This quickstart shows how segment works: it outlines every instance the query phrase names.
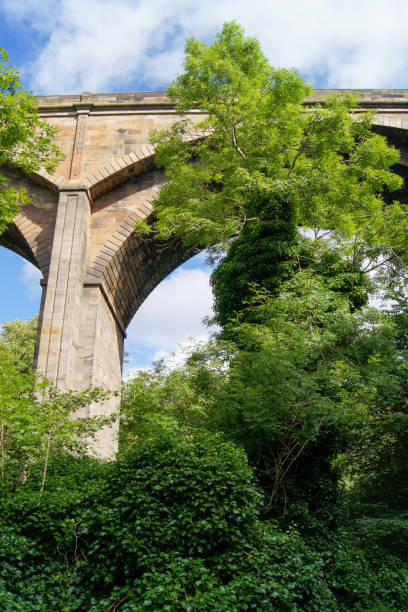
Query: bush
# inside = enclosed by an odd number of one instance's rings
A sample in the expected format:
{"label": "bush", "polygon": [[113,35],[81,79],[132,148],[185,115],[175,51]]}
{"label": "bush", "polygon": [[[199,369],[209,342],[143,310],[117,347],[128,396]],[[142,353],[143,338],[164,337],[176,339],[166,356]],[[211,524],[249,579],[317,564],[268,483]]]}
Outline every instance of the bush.
{"label": "bush", "polygon": [[[110,464],[99,464],[96,460],[61,455],[52,464],[43,497],[39,498],[38,481],[41,477],[41,464],[35,469],[25,485],[3,497],[1,503],[3,530],[9,542],[17,538],[25,550],[9,563],[23,574],[28,571],[31,592],[21,588],[19,596],[28,598],[23,609],[38,609],[39,593],[47,590],[48,581],[54,588],[62,573],[65,583],[88,594],[88,608],[105,595],[109,597],[112,589],[138,582],[138,589],[144,589],[149,580],[149,573],[161,575],[170,557],[176,559],[176,566],[185,558],[203,559],[235,548],[248,539],[256,521],[261,499],[243,452],[216,436],[208,434],[198,434],[193,437],[163,437],[140,445]],[[4,577],[3,590],[17,594],[12,583]],[[41,567],[48,567],[49,571],[43,573]]]}
{"label": "bush", "polygon": [[390,606],[377,610],[408,609],[407,571],[402,560],[390,555],[377,559],[363,551],[356,534],[345,533],[340,540],[333,540],[329,552],[313,550],[294,529],[284,533],[275,522],[260,522],[258,515],[262,502],[244,453],[216,435],[205,433],[190,435],[177,433],[141,443],[112,463],[104,464],[92,459],[61,455],[53,461],[43,496],[39,496],[40,464],[33,470],[26,484],[2,496],[0,505],[0,609],[7,611],[104,612],[108,610],[131,611],[239,612],[253,610],[280,612],[327,612],[341,610],[367,610],[376,605]]}
{"label": "bush", "polygon": [[329,612],[337,610],[335,599],[325,584],[320,554],[310,550],[296,533],[283,534],[274,524],[259,527],[252,533],[251,542],[242,542],[241,546],[222,554],[207,558],[186,558],[170,556],[162,559],[162,564],[153,571],[146,572],[132,589],[126,589],[127,599],[122,610],[157,610],[203,612],[212,610],[222,612],[239,612],[249,610],[256,610],[280,612],[299,611]]}
{"label": "bush", "polygon": [[363,530],[358,521],[352,523],[345,529],[340,532],[326,544],[324,555],[327,560],[325,575],[329,586],[336,597],[340,610],[361,612],[371,610],[386,611],[399,610],[408,610],[408,566],[405,560],[401,559],[378,546],[374,549],[371,541],[366,541]]}

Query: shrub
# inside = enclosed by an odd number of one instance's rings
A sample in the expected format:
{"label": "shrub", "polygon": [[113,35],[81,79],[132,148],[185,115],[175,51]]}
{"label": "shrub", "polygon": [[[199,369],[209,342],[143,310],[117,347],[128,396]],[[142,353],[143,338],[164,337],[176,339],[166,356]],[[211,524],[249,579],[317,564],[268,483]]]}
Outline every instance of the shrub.
{"label": "shrub", "polygon": [[[93,563],[108,562],[112,578],[119,575],[134,576],[151,566],[152,559],[160,554],[172,552],[178,555],[204,557],[228,550],[246,539],[256,520],[261,499],[243,451],[236,449],[231,443],[222,441],[218,435],[200,433],[190,437],[164,437],[138,445],[109,466],[106,478],[94,502],[99,506],[96,513],[94,503],[89,503],[82,513],[79,535],[86,537],[88,542],[87,557]],[[104,575],[106,580],[108,570],[105,564]]]}
{"label": "shrub", "polygon": [[319,551],[311,548],[295,530],[285,532],[273,521],[260,522],[258,515],[262,502],[244,453],[217,435],[206,433],[161,436],[141,443],[112,463],[102,463],[87,457],[77,458],[62,454],[53,461],[43,494],[39,497],[38,482],[41,478],[41,465],[34,467],[25,485],[3,495],[0,504],[0,608],[6,611],[105,612],[110,609],[125,612],[162,611],[175,612],[239,612],[254,610],[281,612],[327,612],[341,610],[399,610],[408,609],[408,571],[402,560],[390,555],[376,555],[364,550],[356,532],[346,532]]}

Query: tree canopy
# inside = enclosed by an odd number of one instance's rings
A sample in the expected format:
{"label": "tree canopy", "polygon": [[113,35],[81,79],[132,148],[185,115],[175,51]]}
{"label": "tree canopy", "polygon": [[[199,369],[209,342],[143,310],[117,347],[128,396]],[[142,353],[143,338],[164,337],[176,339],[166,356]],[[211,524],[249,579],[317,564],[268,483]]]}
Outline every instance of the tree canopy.
{"label": "tree canopy", "polygon": [[[382,194],[384,189],[392,191],[400,187],[403,180],[389,169],[399,160],[399,152],[371,130],[373,115],[369,113],[355,113],[356,101],[351,95],[329,97],[324,104],[304,105],[305,98],[312,90],[295,70],[274,69],[263,54],[257,39],[246,38],[240,26],[232,22],[225,25],[213,44],[204,44],[194,39],[186,41],[184,71],[169,88],[168,94],[181,118],[169,129],[156,132],[152,139],[156,147],[156,163],[165,169],[167,180],[155,201],[155,223],[144,231],[153,231],[162,239],[181,237],[185,244],[216,249],[224,248],[248,226],[279,218],[285,220],[287,236],[293,235],[293,227],[318,228],[340,234],[348,243],[343,245],[350,253],[364,251],[374,260],[385,251],[391,259],[401,257],[406,250],[407,218],[405,209],[396,201],[386,205]],[[205,117],[197,123],[193,114],[199,110]],[[198,137],[191,142],[191,131]]]}
{"label": "tree canopy", "polygon": [[[23,90],[16,70],[8,65],[8,57],[4,49],[0,49],[0,167],[10,165],[28,173],[44,168],[47,172],[52,172],[55,168],[57,159],[61,155],[51,140],[55,130],[47,123],[39,119],[37,112],[38,103],[35,97]],[[0,174],[0,233],[5,229],[7,225],[19,211],[20,206],[29,200],[24,190],[18,190],[8,185],[6,177]]]}
{"label": "tree canopy", "polygon": [[12,358],[16,369],[23,374],[28,374],[32,373],[36,337],[37,333],[38,319],[38,314],[26,321],[17,320],[2,323],[0,334],[0,350],[6,350]]}

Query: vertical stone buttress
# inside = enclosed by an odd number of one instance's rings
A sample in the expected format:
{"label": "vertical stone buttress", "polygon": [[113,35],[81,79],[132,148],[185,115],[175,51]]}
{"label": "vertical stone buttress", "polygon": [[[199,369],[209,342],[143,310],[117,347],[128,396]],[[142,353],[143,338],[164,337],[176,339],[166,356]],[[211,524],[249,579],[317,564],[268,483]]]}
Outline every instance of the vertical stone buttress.
{"label": "vertical stone buttress", "polygon": [[[39,336],[34,365],[43,376],[61,389],[83,390],[92,385],[118,391],[121,383],[121,369],[124,337],[116,322],[114,315],[106,302],[100,286],[84,286],[88,245],[90,206],[87,190],[61,191],[58,207],[48,280],[43,287],[43,299],[40,313]],[[101,431],[96,441],[96,452],[104,457],[111,457],[117,449],[117,424]],[[102,405],[92,406],[79,416],[108,414],[119,408],[119,397],[113,397]]]}
{"label": "vertical stone buttress", "polygon": [[41,334],[37,358],[37,366],[47,379],[64,389],[72,388],[72,384],[75,378],[75,370],[74,366],[76,347],[78,343],[81,298],[86,261],[90,205],[85,191],[60,193],[51,257],[50,267],[42,316]]}

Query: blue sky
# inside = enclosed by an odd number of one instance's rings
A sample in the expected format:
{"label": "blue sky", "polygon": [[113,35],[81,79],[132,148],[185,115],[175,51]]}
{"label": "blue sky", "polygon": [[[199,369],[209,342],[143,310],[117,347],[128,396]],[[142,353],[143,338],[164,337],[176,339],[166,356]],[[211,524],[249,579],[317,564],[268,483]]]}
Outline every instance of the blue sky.
{"label": "blue sky", "polygon": [[[6,0],[0,0],[0,45],[8,52],[11,62],[20,72],[23,86],[37,94],[118,91],[163,90],[181,68],[185,39],[192,36],[209,43],[225,21],[234,19],[243,25],[249,35],[258,37],[266,54],[274,66],[296,67],[304,77],[316,87],[339,88],[406,88],[408,84],[408,37],[405,30],[408,20],[408,2],[404,0],[299,0],[153,0]],[[209,330],[200,323],[203,317],[211,314],[210,271],[200,255],[175,272],[158,287],[145,302],[129,327],[127,349],[130,354],[130,367],[146,365],[153,359],[173,351],[190,336],[206,338]],[[38,311],[40,295],[38,271],[18,256],[0,247],[0,321],[33,316]],[[174,303],[173,311],[163,310],[162,305]]]}

